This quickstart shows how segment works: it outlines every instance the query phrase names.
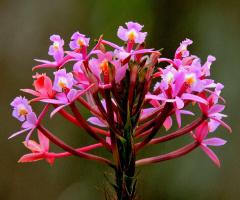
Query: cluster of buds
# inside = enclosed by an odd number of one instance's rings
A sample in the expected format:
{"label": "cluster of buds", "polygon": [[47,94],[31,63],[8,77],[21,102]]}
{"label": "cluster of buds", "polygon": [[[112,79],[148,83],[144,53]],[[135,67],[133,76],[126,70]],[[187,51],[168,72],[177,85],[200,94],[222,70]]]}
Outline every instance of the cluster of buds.
{"label": "cluster of buds", "polygon": [[[214,132],[220,124],[231,131],[230,127],[221,120],[227,116],[220,113],[224,108],[218,101],[226,102],[220,95],[224,86],[209,79],[211,63],[216,59],[212,56],[208,56],[206,63],[202,65],[200,60],[197,56],[191,55],[187,49],[188,45],[192,44],[191,40],[187,39],[180,44],[176,51],[174,59],[161,58],[161,53],[152,49],[145,49],[146,32],[141,32],[143,26],[133,22],[126,23],[127,28],[120,26],[117,33],[118,37],[125,42],[122,47],[105,40],[101,35],[96,45],[89,53],[87,49],[90,39],[76,31],[71,38],[70,47],[73,51],[63,51],[64,40],[58,35],[51,35],[50,40],[54,43],[50,46],[48,54],[54,57],[54,61],[37,60],[42,63],[32,69],[45,68],[51,68],[55,69],[53,82],[46,74],[37,74],[33,76],[35,89],[23,89],[21,90],[36,97],[29,101],[24,97],[16,97],[10,105],[14,107],[13,116],[22,122],[22,130],[13,134],[10,138],[28,131],[24,145],[33,152],[21,157],[20,162],[30,162],[40,160],[45,158],[49,163],[53,164],[55,158],[65,157],[72,155],[104,163],[115,169],[116,175],[116,182],[115,187],[117,199],[135,199],[136,193],[135,166],[164,161],[182,156],[199,147],[220,167],[218,158],[207,145],[219,146],[227,142],[219,138],[206,138],[210,132]],[[51,119],[57,112],[66,119],[76,125],[83,128],[88,135],[94,139],[96,143],[88,146],[75,149],[65,143],[44,127],[41,122],[50,106],[54,108],[50,115]],[[140,150],[147,145],[159,144],[179,137],[186,134],[193,138],[193,142],[170,153],[142,159],[137,159]],[[191,105],[199,107],[202,114],[187,125],[182,127],[181,119],[182,115],[195,115],[191,111],[184,109]],[[98,147],[103,147],[113,154],[113,161],[86,152]],[[29,104],[34,102],[40,102],[45,104],[43,111],[37,116]],[[85,120],[76,104],[80,104],[90,111],[93,116]],[[49,140],[67,152],[59,153],[49,152]],[[178,130],[171,132],[172,119],[175,115],[178,126]],[[39,143],[29,139],[35,129],[38,133]],[[164,62],[168,63],[168,67],[155,69],[155,64]],[[72,69],[63,68],[68,62],[74,63]],[[105,46],[109,46],[114,50],[106,52]],[[71,109],[71,113],[65,110],[68,105]],[[152,87],[153,78],[156,85]],[[157,135],[161,128],[161,134]]]}

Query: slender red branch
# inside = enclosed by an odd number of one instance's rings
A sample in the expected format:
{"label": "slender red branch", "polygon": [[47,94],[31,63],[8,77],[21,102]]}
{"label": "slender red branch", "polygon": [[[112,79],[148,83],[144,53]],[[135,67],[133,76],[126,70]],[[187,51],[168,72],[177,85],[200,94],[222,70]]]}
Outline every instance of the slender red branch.
{"label": "slender red branch", "polygon": [[190,132],[191,131],[198,127],[201,123],[207,119],[208,118],[204,115],[201,116],[197,119],[191,123],[180,129],[170,134],[157,138],[151,140],[148,144],[148,145],[160,143],[170,140],[171,140],[178,137]]}
{"label": "slender red branch", "polygon": [[97,141],[101,143],[110,151],[112,151],[112,148],[110,144],[108,143],[102,138],[94,132],[86,122],[78,110],[74,102],[70,104],[70,107],[74,115],[79,123],[80,124],[81,124],[83,129],[93,138]]}
{"label": "slender red branch", "polygon": [[[74,155],[68,152],[58,153],[54,153],[44,152],[44,156],[46,157],[50,157],[57,158],[69,156]],[[89,151],[95,148],[103,146],[101,143],[97,143],[99,144],[95,144],[80,148],[74,150],[78,151],[83,152]]]}
{"label": "slender red branch", "polygon": [[[63,109],[62,109],[58,111],[61,115],[69,121],[76,125],[80,127],[82,127],[81,123],[80,125],[79,123],[75,117],[74,117],[66,111]],[[106,131],[95,127],[89,125],[91,129],[95,132],[99,133],[106,136],[110,136],[109,132]],[[58,106],[59,105],[53,104],[53,105],[56,109]]]}
{"label": "slender red branch", "polygon": [[136,161],[136,166],[138,166],[146,164],[160,162],[176,158],[180,157],[190,152],[199,146],[199,144],[198,142],[194,142],[177,150],[166,154],[154,157],[147,158]]}
{"label": "slender red branch", "polygon": [[148,136],[147,134],[147,136],[140,144],[136,146],[136,152],[138,151],[146,145],[151,141],[158,131],[162,126],[164,122],[168,116],[173,107],[172,103],[169,103],[167,102],[164,107],[162,112],[160,113],[156,119],[157,119],[155,124],[152,130]]}
{"label": "slender red branch", "polygon": [[66,151],[67,151],[72,154],[81,158],[83,158],[98,161],[106,164],[113,168],[115,168],[114,164],[110,161],[104,158],[97,156],[93,155],[78,151],[68,145],[54,135],[49,131],[46,129],[40,124],[37,127],[37,129],[41,131],[49,140],[58,146]]}

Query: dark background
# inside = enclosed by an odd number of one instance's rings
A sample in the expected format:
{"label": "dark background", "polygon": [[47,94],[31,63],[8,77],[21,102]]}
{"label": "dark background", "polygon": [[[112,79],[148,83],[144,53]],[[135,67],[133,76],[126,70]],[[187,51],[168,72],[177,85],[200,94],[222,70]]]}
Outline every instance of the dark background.
{"label": "dark background", "polygon": [[[0,146],[0,199],[9,200],[71,199],[104,199],[104,197],[95,187],[103,188],[104,177],[103,173],[109,171],[108,167],[100,163],[73,157],[56,159],[52,167],[45,161],[18,164],[17,162],[22,155],[30,152],[21,143],[25,137],[25,133],[10,140],[6,139],[13,133],[20,130],[21,123],[11,116],[12,110],[10,103],[16,96],[26,95],[18,90],[24,88],[32,88],[32,67],[36,65],[35,58],[44,59],[51,59],[47,54],[50,43],[49,38],[51,34],[58,34],[65,39],[65,49],[69,49],[68,45],[71,36],[76,30],[91,38],[90,47],[94,45],[93,39],[97,39],[103,33],[106,40],[122,45],[121,41],[116,35],[118,27],[129,21],[138,22],[144,25],[144,31],[149,32],[146,40],[147,48],[164,49],[163,57],[173,58],[176,49],[185,38],[189,38],[195,42],[188,48],[192,54],[201,57],[203,64],[209,54],[214,55],[217,59],[211,67],[211,78],[226,85],[221,95],[228,101],[224,113],[230,116],[223,120],[231,126],[233,133],[229,134],[228,130],[220,126],[213,135],[228,140],[227,144],[221,147],[212,148],[221,161],[221,168],[217,167],[205,154],[200,148],[183,157],[162,163],[150,165],[139,168],[140,172],[139,179],[143,199],[199,200],[203,199],[222,200],[239,200],[240,178],[239,111],[239,82],[240,16],[240,0],[202,1],[170,1],[166,0],[154,1],[130,1],[126,0],[120,1],[107,0],[103,1],[45,0],[20,1],[0,1],[0,83],[1,87],[0,110],[1,133]],[[45,120],[44,124],[55,134],[68,144],[77,147],[94,143],[82,130],[56,115],[52,120]],[[189,143],[193,139],[189,136],[175,142],[170,142],[154,147],[149,147],[144,155],[157,155],[171,151]],[[92,152],[100,155],[110,156],[101,148]],[[35,111],[39,113],[43,106],[36,102],[33,106]],[[53,144],[50,151],[60,151]],[[52,70],[37,70],[42,73],[46,71],[52,75]],[[30,95],[25,96],[30,99]]]}

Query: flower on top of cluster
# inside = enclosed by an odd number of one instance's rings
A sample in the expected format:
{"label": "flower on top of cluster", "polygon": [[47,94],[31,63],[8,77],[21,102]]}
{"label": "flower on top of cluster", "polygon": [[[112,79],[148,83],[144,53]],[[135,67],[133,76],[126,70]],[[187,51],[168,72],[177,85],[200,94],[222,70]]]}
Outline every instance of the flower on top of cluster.
{"label": "flower on top of cluster", "polygon": [[85,35],[78,33],[80,32],[76,32],[72,35],[71,39],[74,41],[71,41],[69,45],[72,50],[74,50],[78,48],[82,49],[80,48],[84,47],[89,46],[89,42],[90,38],[86,38]]}
{"label": "flower on top of cluster", "polygon": [[184,40],[181,44],[180,42],[180,45],[176,51],[175,55],[175,59],[182,59],[182,57],[186,57],[189,56],[189,51],[187,50],[187,46],[193,43],[193,41],[189,39]]}
{"label": "flower on top of cluster", "polygon": [[52,35],[50,38],[50,39],[53,43],[54,44],[50,45],[48,54],[53,56],[56,62],[59,63],[61,62],[64,56],[64,49],[63,51],[64,40],[59,37],[61,36],[57,35]]}
{"label": "flower on top of cluster", "polygon": [[29,104],[28,100],[24,97],[18,96],[20,97],[17,97],[12,101],[10,105],[14,107],[14,109],[12,115],[16,118],[21,121],[24,121],[25,120],[25,116],[33,111],[32,110],[32,109],[30,105]]}
{"label": "flower on top of cluster", "polygon": [[143,26],[138,23],[131,22],[127,22],[126,24],[127,28],[128,29],[126,29],[121,26],[119,28],[117,34],[120,39],[124,41],[128,41],[137,43],[142,44],[140,43],[144,42],[145,38],[147,34],[147,32],[139,32],[142,30]]}
{"label": "flower on top of cluster", "polygon": [[72,73],[66,73],[66,69],[63,69],[59,70],[55,72],[54,71],[55,78],[53,86],[53,89],[59,92],[62,92],[62,89],[69,88],[67,89],[71,89],[73,84],[73,77]]}
{"label": "flower on top of cluster", "polygon": [[57,52],[55,51],[60,51],[64,52],[63,51],[64,40],[59,37],[61,36],[57,35],[52,35],[50,38],[50,40],[54,43],[49,47],[49,51],[48,53],[49,55],[53,55]]}

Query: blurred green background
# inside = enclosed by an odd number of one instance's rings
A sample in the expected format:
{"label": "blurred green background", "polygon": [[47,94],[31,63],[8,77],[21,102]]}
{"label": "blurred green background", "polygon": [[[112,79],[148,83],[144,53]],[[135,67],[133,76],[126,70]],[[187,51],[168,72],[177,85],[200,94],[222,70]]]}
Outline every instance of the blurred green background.
{"label": "blurred green background", "polygon": [[[114,42],[120,45],[122,44],[116,35],[118,27],[129,21],[138,22],[144,25],[144,31],[148,32],[147,41],[147,48],[164,49],[163,57],[173,58],[176,49],[185,38],[189,38],[195,42],[188,48],[192,54],[197,55],[205,62],[208,55],[213,55],[218,59],[212,66],[211,77],[226,86],[221,95],[228,101],[224,113],[230,116],[224,121],[231,126],[233,133],[229,134],[228,130],[220,126],[213,135],[228,140],[227,145],[213,149],[221,161],[221,168],[217,167],[205,154],[200,148],[183,157],[162,163],[150,165],[138,168],[141,172],[139,178],[142,199],[199,200],[205,199],[220,200],[239,200],[240,180],[240,146],[239,109],[240,89],[239,85],[240,65],[239,49],[240,45],[240,5],[239,0],[199,1],[140,0],[132,1],[127,0],[119,1],[108,0],[102,1],[62,0],[0,1],[0,83],[1,87],[0,110],[1,133],[0,146],[0,199],[5,200],[37,200],[50,199],[69,200],[82,199],[104,199],[104,197],[95,187],[103,188],[104,177],[102,173],[110,171],[108,167],[100,163],[73,157],[56,159],[52,167],[45,161],[17,164],[18,159],[24,154],[30,153],[21,143],[25,137],[25,133],[10,140],[6,139],[13,133],[20,130],[21,123],[11,116],[12,110],[9,104],[17,95],[25,95],[19,89],[32,87],[32,75],[36,74],[30,69],[37,64],[33,59],[51,59],[47,54],[50,43],[49,38],[51,34],[58,34],[65,39],[65,49],[67,49],[72,34],[77,31],[91,37],[90,48],[94,45],[93,40],[104,34],[104,39]],[[67,143],[75,147],[91,144],[93,140],[77,127],[70,124],[60,116],[56,115],[52,120],[45,120],[44,124],[54,133]],[[156,155],[171,151],[192,141],[192,137],[188,136],[174,143],[170,142],[153,147],[142,153]],[[110,155],[100,148],[92,152],[100,155]],[[33,106],[36,112],[40,112],[42,106],[36,102]],[[51,151],[59,151],[59,149],[51,145]],[[47,69],[48,74],[52,74],[52,70]],[[30,99],[30,95],[25,96]],[[37,70],[41,72],[46,70]]]}

